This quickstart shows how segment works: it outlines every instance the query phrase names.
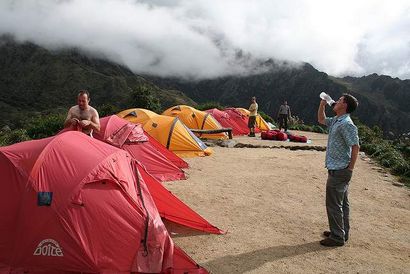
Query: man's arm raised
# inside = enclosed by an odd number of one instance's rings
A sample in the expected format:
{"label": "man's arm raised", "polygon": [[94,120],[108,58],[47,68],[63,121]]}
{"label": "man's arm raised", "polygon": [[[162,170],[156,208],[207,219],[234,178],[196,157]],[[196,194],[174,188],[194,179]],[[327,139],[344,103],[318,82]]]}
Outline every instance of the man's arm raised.
{"label": "man's arm raised", "polygon": [[321,100],[318,110],[317,117],[318,115],[318,122],[323,125],[326,125],[325,119],[326,120],[325,108],[326,102],[325,100]]}

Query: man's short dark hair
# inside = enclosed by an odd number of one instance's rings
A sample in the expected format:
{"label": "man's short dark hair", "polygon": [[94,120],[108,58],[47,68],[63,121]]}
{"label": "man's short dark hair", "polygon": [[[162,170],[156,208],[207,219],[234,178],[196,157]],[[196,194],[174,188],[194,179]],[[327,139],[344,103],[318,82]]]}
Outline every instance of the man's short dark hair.
{"label": "man's short dark hair", "polygon": [[355,97],[350,94],[345,93],[345,94],[341,95],[344,97],[344,101],[347,105],[346,113],[351,113],[356,109],[358,105],[358,101]]}
{"label": "man's short dark hair", "polygon": [[78,96],[85,95],[87,95],[87,98],[90,99],[90,95],[88,91],[89,90],[80,90],[78,94]]}

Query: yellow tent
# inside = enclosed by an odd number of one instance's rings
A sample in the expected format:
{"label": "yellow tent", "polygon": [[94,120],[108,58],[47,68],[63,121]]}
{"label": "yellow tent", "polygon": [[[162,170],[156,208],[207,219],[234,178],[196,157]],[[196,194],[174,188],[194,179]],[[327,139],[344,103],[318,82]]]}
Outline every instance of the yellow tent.
{"label": "yellow tent", "polygon": [[138,123],[143,125],[146,122],[153,117],[160,115],[150,110],[139,108],[132,108],[134,109],[129,109],[122,111],[116,115],[118,116],[136,124]]}
{"label": "yellow tent", "polygon": [[163,115],[159,115],[151,111],[142,109],[131,109],[121,112],[117,115],[131,122],[142,124],[145,131],[168,149],[172,151],[180,157],[185,157],[206,156],[212,154],[212,149],[208,147],[197,137],[176,117],[171,117]]}
{"label": "yellow tent", "polygon": [[[222,127],[216,119],[209,113],[202,111],[196,109],[192,107],[184,105],[177,105],[166,110],[161,114],[164,115],[174,117],[178,117],[187,127],[191,129],[204,130],[215,130],[222,129]],[[200,133],[195,133],[198,137],[202,138],[217,139],[228,139],[227,133],[222,132],[220,133],[214,133],[210,134]]]}
{"label": "yellow tent", "polygon": [[[266,131],[271,129],[268,123],[267,123],[258,113],[256,119],[256,124],[258,128],[262,131]],[[238,110],[244,115],[248,117],[249,117],[250,111],[244,108],[235,108]]]}

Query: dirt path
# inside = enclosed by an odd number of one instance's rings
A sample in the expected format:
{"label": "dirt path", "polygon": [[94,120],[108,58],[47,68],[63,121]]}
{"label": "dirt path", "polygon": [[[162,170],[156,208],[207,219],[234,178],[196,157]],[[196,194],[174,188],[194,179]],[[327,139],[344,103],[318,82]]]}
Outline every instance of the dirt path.
{"label": "dirt path", "polygon": [[[166,183],[167,188],[179,197],[209,221],[220,228],[229,231],[224,235],[197,234],[190,232],[180,232],[177,227],[172,228],[174,241],[199,263],[213,273],[410,273],[410,190],[391,185],[395,178],[367,160],[359,159],[350,187],[351,217],[351,233],[349,241],[343,248],[327,248],[320,246],[321,232],[328,228],[324,202],[326,171],[324,167],[325,152],[312,150],[292,150],[284,148],[230,148],[214,147],[214,154],[210,157],[186,159],[190,163],[189,180]],[[296,144],[240,137],[235,139],[236,142],[279,146]],[[304,132],[313,141],[310,145],[325,146],[327,135]]]}

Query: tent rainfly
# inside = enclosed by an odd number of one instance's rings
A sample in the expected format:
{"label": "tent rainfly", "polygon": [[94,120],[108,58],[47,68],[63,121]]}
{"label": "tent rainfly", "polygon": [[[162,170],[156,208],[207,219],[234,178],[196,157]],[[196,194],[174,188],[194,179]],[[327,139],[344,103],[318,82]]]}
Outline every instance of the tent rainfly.
{"label": "tent rainfly", "polygon": [[154,145],[152,145],[152,138],[150,140],[143,130],[141,125],[132,123],[115,115],[113,115],[99,119],[101,126],[100,131],[94,134],[95,138],[125,150],[130,153],[133,158],[141,162],[150,174],[160,181],[170,181],[186,179],[184,172],[172,162]]}
{"label": "tent rainfly", "polygon": [[[177,105],[166,110],[161,114],[164,115],[174,117],[178,117],[189,129],[204,130],[221,130],[222,128],[221,124],[209,113],[195,109],[195,108],[185,105]],[[195,132],[196,135],[201,138],[212,139],[227,139],[228,137],[227,133],[223,132],[215,133],[203,133]]]}
{"label": "tent rainfly", "polygon": [[204,142],[203,142],[188,129],[186,125],[181,122],[179,118],[166,116],[164,115],[152,114],[153,112],[142,109],[131,109],[120,112],[118,115],[123,118],[134,123],[140,123],[143,125],[143,129],[151,136],[167,148],[179,156],[184,157],[207,156],[213,153],[212,149],[207,147]]}
{"label": "tent rainfly", "polygon": [[208,273],[205,269],[198,266],[184,253],[174,245],[162,221],[141,171],[143,168],[125,151],[91,138],[79,132],[69,131],[50,138],[20,143],[0,148],[0,170],[2,191],[0,201],[0,266],[0,272],[15,273],[54,273],[75,272],[98,273],[107,272],[124,273],[128,272],[147,273],[172,273],[176,271],[191,273]]}

